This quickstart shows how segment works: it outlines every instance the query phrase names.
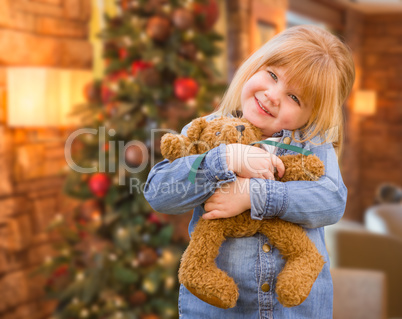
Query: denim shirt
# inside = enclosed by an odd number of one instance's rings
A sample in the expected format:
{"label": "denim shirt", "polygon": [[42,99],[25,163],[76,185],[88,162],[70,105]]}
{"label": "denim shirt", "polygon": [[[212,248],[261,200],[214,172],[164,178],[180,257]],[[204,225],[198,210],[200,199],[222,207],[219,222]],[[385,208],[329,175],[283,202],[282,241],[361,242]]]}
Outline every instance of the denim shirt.
{"label": "denim shirt", "polygon": [[[227,272],[237,283],[240,295],[236,307],[226,310],[209,305],[191,294],[183,285],[180,286],[179,303],[179,314],[182,319],[229,318],[300,319],[307,318],[332,319],[333,286],[330,273],[329,260],[324,238],[324,226],[336,223],[343,215],[346,203],[347,191],[341,176],[335,151],[331,142],[317,146],[308,141],[302,144],[291,140],[290,144],[310,150],[322,160],[325,166],[325,174],[317,181],[290,181],[285,183],[266,179],[252,178],[250,182],[251,217],[255,219],[268,219],[276,216],[282,219],[302,226],[321,254],[326,262],[308,297],[301,305],[287,309],[277,301],[275,290],[276,279],[285,262],[275,247],[263,250],[263,244],[271,245],[268,237],[258,233],[251,237],[239,238],[227,238],[222,245],[216,261],[219,268]],[[168,214],[182,214],[194,209],[189,228],[190,236],[201,215],[205,212],[202,204],[224,183],[235,181],[237,176],[228,169],[226,161],[226,146],[222,144],[208,152],[197,171],[195,185],[187,180],[192,164],[199,155],[194,155],[180,158],[170,163],[166,160],[156,164],[150,171],[144,191],[144,196],[155,211]],[[292,138],[292,131],[284,130],[273,135],[281,137],[280,143],[287,137]],[[297,154],[289,150],[279,149],[276,155]],[[268,292],[264,292],[260,287],[267,282],[270,288]],[[190,122],[182,130],[181,134],[186,135]],[[215,114],[204,117],[209,121],[217,117]],[[300,140],[300,130],[295,130],[295,137]],[[316,144],[321,140],[316,136],[312,141]]]}

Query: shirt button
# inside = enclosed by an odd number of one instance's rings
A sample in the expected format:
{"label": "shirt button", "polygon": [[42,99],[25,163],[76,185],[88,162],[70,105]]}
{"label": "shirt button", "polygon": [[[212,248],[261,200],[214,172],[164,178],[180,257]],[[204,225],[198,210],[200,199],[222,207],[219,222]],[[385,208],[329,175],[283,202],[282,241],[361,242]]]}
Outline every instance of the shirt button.
{"label": "shirt button", "polygon": [[267,253],[271,250],[270,246],[268,244],[264,244],[262,247],[263,251]]}
{"label": "shirt button", "polygon": [[290,144],[291,142],[291,138],[290,137],[286,137],[283,139],[283,143],[286,144]]}
{"label": "shirt button", "polygon": [[262,291],[267,292],[270,290],[270,287],[268,283],[266,281],[263,285],[262,283],[261,289]]}

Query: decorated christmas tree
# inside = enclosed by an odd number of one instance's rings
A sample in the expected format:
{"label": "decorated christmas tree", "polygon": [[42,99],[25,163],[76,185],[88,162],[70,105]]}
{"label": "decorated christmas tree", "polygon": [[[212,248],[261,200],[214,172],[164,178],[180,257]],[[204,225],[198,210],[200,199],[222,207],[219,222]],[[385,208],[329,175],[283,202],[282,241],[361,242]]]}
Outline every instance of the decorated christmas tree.
{"label": "decorated christmas tree", "polygon": [[142,191],[151,165],[162,160],[158,146],[161,137],[169,128],[178,131],[193,118],[205,115],[213,111],[224,87],[216,81],[219,75],[212,58],[221,53],[216,44],[222,37],[212,29],[218,17],[217,1],[149,0],[123,0],[118,3],[120,14],[113,17],[105,15],[106,26],[99,34],[103,44],[104,77],[89,84],[83,90],[88,102],[77,107],[76,112],[82,119],[82,129],[76,131],[67,139],[66,147],[72,151],[68,161],[70,168],[65,185],[65,194],[80,200],[80,205],[69,215],[58,215],[49,227],[49,231],[57,233],[60,239],[55,242],[56,254],[47,260],[40,269],[48,274],[46,289],[48,296],[59,300],[54,314],[54,318],[121,318],[134,319],[177,318],[177,297],[178,291],[177,272],[180,256],[185,247],[172,241],[173,226],[165,216],[153,211],[143,196]]}

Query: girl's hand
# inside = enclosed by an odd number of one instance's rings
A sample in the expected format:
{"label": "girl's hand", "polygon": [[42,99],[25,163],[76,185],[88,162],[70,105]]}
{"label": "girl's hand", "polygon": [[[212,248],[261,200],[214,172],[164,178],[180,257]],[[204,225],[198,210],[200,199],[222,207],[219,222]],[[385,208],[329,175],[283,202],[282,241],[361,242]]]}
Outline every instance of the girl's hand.
{"label": "girl's hand", "polygon": [[238,178],[233,182],[223,184],[221,188],[216,189],[214,194],[204,203],[204,210],[207,212],[201,217],[206,219],[229,218],[238,215],[251,208],[250,193],[249,189],[250,187],[250,179]]}
{"label": "girl's hand", "polygon": [[228,144],[226,147],[226,157],[228,168],[241,177],[246,178],[261,178],[274,180],[274,167],[276,167],[278,172],[279,177],[282,177],[285,172],[285,168],[283,162],[276,156],[260,148],[248,145],[240,144]]}

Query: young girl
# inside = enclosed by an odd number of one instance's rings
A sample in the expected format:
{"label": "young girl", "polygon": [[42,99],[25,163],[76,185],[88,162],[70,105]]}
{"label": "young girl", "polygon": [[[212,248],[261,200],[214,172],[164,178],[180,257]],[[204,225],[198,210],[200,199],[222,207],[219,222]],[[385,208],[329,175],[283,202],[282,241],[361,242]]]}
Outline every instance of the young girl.
{"label": "young girl", "polygon": [[[220,145],[207,153],[198,170],[195,184],[190,183],[187,178],[196,155],[178,159],[171,163],[165,160],[154,166],[149,175],[144,194],[151,206],[157,211],[168,214],[182,214],[194,208],[193,216],[189,226],[190,235],[199,218],[227,218],[251,209],[251,218],[258,219],[277,217],[302,226],[325,259],[326,264],[314,284],[308,297],[301,305],[291,308],[285,308],[276,300],[275,287],[276,279],[285,262],[276,248],[272,247],[268,238],[260,234],[245,238],[226,238],[216,262],[219,268],[227,272],[237,283],[240,295],[236,307],[224,310],[207,304],[191,294],[184,286],[180,286],[179,307],[180,318],[187,319],[223,318],[238,319],[243,318],[332,319],[332,308],[333,292],[328,257],[324,240],[324,226],[336,223],[343,215],[346,203],[347,191],[340,174],[337,155],[341,154],[343,134],[343,118],[342,105],[351,91],[355,74],[351,50],[336,37],[321,28],[310,26],[298,26],[290,28],[275,36],[247,59],[237,72],[217,110],[205,118],[209,121],[220,116],[243,117],[262,130],[264,138],[310,150],[324,162],[326,171],[318,181],[297,181],[284,183],[272,180],[274,169],[283,174],[283,164],[277,156],[296,153],[282,148],[266,150],[242,144]],[[185,134],[190,123],[183,128],[181,134]]]}

